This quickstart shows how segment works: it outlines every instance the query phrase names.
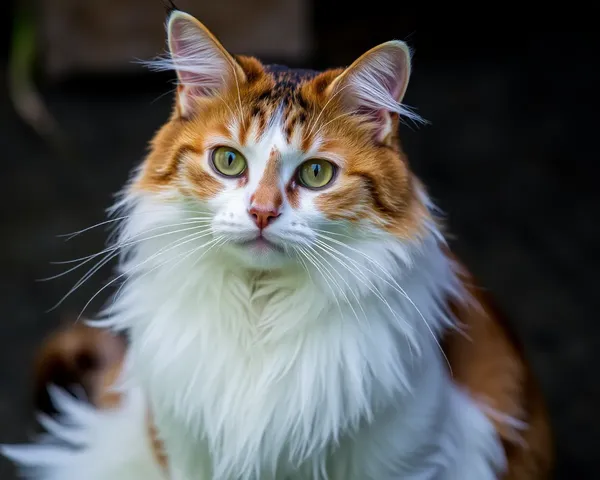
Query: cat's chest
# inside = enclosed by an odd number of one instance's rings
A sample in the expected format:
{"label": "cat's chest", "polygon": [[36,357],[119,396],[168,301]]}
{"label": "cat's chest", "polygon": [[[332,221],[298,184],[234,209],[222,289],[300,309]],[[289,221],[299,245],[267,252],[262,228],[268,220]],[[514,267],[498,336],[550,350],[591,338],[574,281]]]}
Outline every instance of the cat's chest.
{"label": "cat's chest", "polygon": [[[243,458],[303,456],[318,446],[328,445],[332,438],[339,438],[370,412],[376,387],[371,379],[378,366],[372,362],[369,353],[393,348],[389,333],[377,332],[377,321],[369,331],[382,339],[370,338],[358,323],[350,321],[353,317],[352,308],[342,305],[314,308],[319,299],[299,301],[279,293],[257,290],[243,301],[239,298],[224,299],[219,316],[211,317],[194,309],[181,308],[170,319],[170,327],[158,331],[155,326],[163,321],[155,318],[146,329],[136,330],[132,346],[137,378],[141,378],[155,410],[165,429],[177,424],[189,437],[205,439],[206,447],[215,454],[213,460],[243,467]],[[298,324],[304,325],[303,330],[290,334]],[[399,357],[388,351],[383,358]],[[368,303],[363,307],[369,311]]]}
{"label": "cat's chest", "polygon": [[[265,466],[282,461],[281,469],[301,464],[304,458],[318,458],[357,428],[377,410],[393,402],[412,388],[418,376],[416,368],[422,364],[402,325],[415,325],[413,309],[406,307],[400,296],[388,295],[384,304],[379,297],[364,295],[358,305],[351,296],[339,298],[307,282],[242,281],[235,277],[212,282],[205,279],[171,292],[163,292],[132,303],[136,313],[131,323],[133,336],[131,350],[135,375],[147,393],[161,430],[174,440],[182,438],[191,445],[202,439],[203,451],[211,452],[211,463],[216,471],[232,469],[238,472],[249,471],[248,459]],[[218,478],[239,478],[235,474]]]}

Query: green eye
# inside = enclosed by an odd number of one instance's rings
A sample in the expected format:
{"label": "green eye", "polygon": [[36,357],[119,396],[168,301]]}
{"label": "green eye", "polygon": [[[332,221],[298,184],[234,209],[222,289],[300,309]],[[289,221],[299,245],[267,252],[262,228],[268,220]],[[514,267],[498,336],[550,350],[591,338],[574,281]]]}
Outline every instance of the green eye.
{"label": "green eye", "polygon": [[313,189],[317,189],[327,186],[332,180],[335,173],[335,167],[331,162],[319,159],[313,159],[308,161],[307,161],[300,166],[298,173],[298,177],[299,183],[307,188]]}
{"label": "green eye", "polygon": [[212,155],[212,162],[215,169],[223,175],[230,177],[236,177],[241,175],[246,170],[247,164],[246,160],[242,154],[233,148],[221,146],[213,150]]}

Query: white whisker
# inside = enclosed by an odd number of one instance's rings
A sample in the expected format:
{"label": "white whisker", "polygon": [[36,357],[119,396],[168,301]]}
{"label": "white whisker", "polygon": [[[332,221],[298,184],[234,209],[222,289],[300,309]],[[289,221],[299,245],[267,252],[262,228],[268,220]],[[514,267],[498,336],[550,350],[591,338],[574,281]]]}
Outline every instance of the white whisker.
{"label": "white whisker", "polygon": [[388,271],[387,269],[374,259],[365,253],[346,244],[323,234],[316,234],[320,237],[333,242],[342,246],[361,255],[374,265],[391,280],[391,282],[379,276],[379,278],[403,296],[415,310],[425,325],[443,356],[450,369],[451,374],[453,374],[449,360],[446,355],[434,332],[431,328],[427,320],[414,302]]}
{"label": "white whisker", "polygon": [[[368,288],[387,308],[395,319],[411,330],[415,329],[404,319],[400,319],[385,297],[371,280],[362,272],[361,265],[353,259],[336,249],[322,241],[317,239],[316,242],[316,246],[327,252],[339,263],[344,267]],[[337,256],[337,254],[353,264],[354,270],[346,263],[341,261]],[[409,350],[412,358],[412,342],[408,341]],[[364,267],[368,272],[373,273],[370,269]]]}
{"label": "white whisker", "polygon": [[[134,214],[130,214],[106,220],[80,230],[74,232],[62,234],[57,235],[58,238],[67,237],[65,242],[70,240],[75,237],[93,229],[106,225],[125,220],[138,216],[149,215],[155,213],[159,213],[160,209],[156,211],[147,211],[141,212]],[[205,219],[210,219],[214,217],[209,214],[198,216],[199,212],[192,210],[178,210],[179,213],[193,213],[197,215],[194,217],[189,217],[184,220]]]}
{"label": "white whisker", "polygon": [[[177,258],[183,255],[183,258],[182,258],[176,262],[170,267],[171,269],[178,265],[182,262],[187,258],[195,253],[199,250],[217,242],[222,238],[222,236],[215,239],[210,240],[201,245],[197,247],[193,247],[185,252],[177,254],[175,258]],[[163,267],[174,259],[166,259],[165,261],[153,267],[143,274],[136,277],[138,280],[153,272],[159,268]],[[123,288],[126,284],[124,281],[119,288],[114,296],[113,301],[111,307],[111,313],[114,308],[114,306],[118,301],[120,297],[121,292]],[[196,240],[210,234],[210,232],[207,234],[201,235],[194,238]],[[204,253],[208,252],[212,247],[212,245],[208,250]],[[179,246],[183,244],[179,244]]]}
{"label": "white whisker", "polygon": [[53,306],[47,311],[47,313],[52,311],[59,307],[67,298],[77,290],[86,282],[97,272],[104,266],[119,255],[119,251],[115,251],[114,253],[108,254],[87,271],[63,297]]}
{"label": "white whisker", "polygon": [[[229,111],[232,117],[235,117],[235,113],[234,112],[230,106],[218,92],[219,91],[215,91],[213,94],[219,99],[220,99],[227,108]],[[221,75],[222,80],[223,84],[226,84],[226,81],[223,75]]]}
{"label": "white whisker", "polygon": [[323,130],[326,127],[330,124],[339,119],[348,116],[354,115],[357,111],[353,111],[349,112],[346,112],[339,115],[328,121],[319,127],[319,128],[315,134],[315,136],[318,136]]}
{"label": "white whisker", "polygon": [[[161,235],[156,235],[133,242],[128,242],[125,244],[118,245],[111,249],[106,256],[102,259],[83,276],[49,311],[52,311],[58,307],[73,293],[87,281],[98,271],[105,265],[120,254],[122,247],[128,244],[137,244],[143,241],[149,240],[160,236],[164,236],[166,234],[159,234]],[[202,233],[207,230],[199,232],[194,232],[174,241],[177,241],[191,237]],[[182,229],[170,232],[172,234],[185,231],[194,230],[202,226],[197,227]],[[73,270],[82,265],[79,265],[70,270]]]}
{"label": "white whisker", "polygon": [[348,85],[344,85],[335,92],[328,100],[317,116],[315,120],[310,124],[310,129],[307,136],[311,135],[317,123],[329,104],[330,104],[332,100],[338,96]]}
{"label": "white whisker", "polygon": [[312,284],[313,283],[314,283],[309,269],[306,263],[302,254],[298,248],[293,248],[292,250],[296,255],[296,257],[302,265],[308,276]]}
{"label": "white whisker", "polygon": [[241,126],[243,122],[243,111],[241,97],[239,82],[238,77],[238,71],[233,63],[236,60],[232,60],[228,57],[224,57],[229,64],[233,72],[233,76],[235,80],[236,87],[238,100],[239,110],[240,116],[239,121]]}
{"label": "white whisker", "polygon": [[47,281],[52,280],[69,273],[83,265],[88,261],[106,253],[128,246],[162,236],[189,230],[202,226],[206,226],[206,223],[211,223],[208,221],[196,221],[192,222],[184,222],[177,224],[167,225],[156,227],[146,230],[131,237],[131,238],[135,238],[153,231],[167,228],[171,228],[184,225],[196,225],[188,229],[186,229],[171,231],[149,237],[142,238],[138,240],[121,243],[117,243],[94,254],[67,261],[49,262],[54,265],[63,265],[78,262],[82,262],[82,263],[60,274],[50,277],[38,280],[39,281]]}
{"label": "white whisker", "polygon": [[192,238],[174,245],[166,250],[161,252],[162,249],[147,258],[135,266],[125,271],[109,282],[96,292],[84,306],[82,310],[77,318],[79,320],[90,303],[103,291],[115,282],[124,277],[133,273],[140,267],[158,256],[163,254],[171,250],[191,241],[195,241],[197,238]]}
{"label": "white whisker", "polygon": [[[308,248],[316,255],[329,265],[329,266],[340,278],[345,284],[350,292],[354,297],[358,305],[361,310],[366,321],[368,322],[367,316],[363,308],[361,303],[355,293],[351,288],[347,281],[343,277],[331,263],[327,259],[311,246]],[[350,308],[359,322],[361,322],[351,302],[348,298],[342,287],[336,282],[340,292],[344,297]]]}
{"label": "white whisker", "polygon": [[314,258],[308,251],[305,247],[296,247],[301,254],[312,264],[315,269],[321,276],[330,290],[340,313],[340,315],[343,315],[341,306],[338,299],[335,291],[332,287],[328,280],[326,275],[322,268],[315,262]]}
{"label": "white whisker", "polygon": [[[360,277],[355,277],[359,280],[380,300],[381,300],[398,321],[399,319],[397,315],[383,295],[371,280],[361,271],[361,267],[365,268],[368,272],[375,274],[375,273],[333,247],[320,240],[316,239],[316,246],[330,254],[333,258],[351,273],[360,275]],[[348,264],[340,260],[336,255],[338,255],[342,257],[353,264],[355,270],[352,270]],[[407,327],[412,328],[405,320],[401,320]]]}

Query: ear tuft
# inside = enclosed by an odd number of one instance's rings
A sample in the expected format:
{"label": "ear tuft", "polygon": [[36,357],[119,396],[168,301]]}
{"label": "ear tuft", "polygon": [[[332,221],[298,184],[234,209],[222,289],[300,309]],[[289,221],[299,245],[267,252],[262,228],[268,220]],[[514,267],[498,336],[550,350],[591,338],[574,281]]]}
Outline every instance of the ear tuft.
{"label": "ear tuft", "polygon": [[239,65],[205,26],[189,14],[179,11],[174,11],[170,14],[167,24],[169,55],[148,63],[153,70],[162,71],[176,71],[179,83],[178,96],[179,109],[182,116],[188,115],[193,108],[193,101],[195,97],[211,96],[235,82],[239,84],[245,79],[245,74]]}
{"label": "ear tuft", "polygon": [[167,15],[169,15],[175,11],[178,11],[179,9],[173,0],[164,0],[164,6],[167,13]]}
{"label": "ear tuft", "polygon": [[[329,87],[331,95],[340,95],[348,108],[361,112],[369,112],[378,118],[385,121],[388,126],[382,126],[383,130],[389,127],[389,114],[394,113],[416,122],[427,123],[420,116],[401,103],[406,91],[411,71],[411,52],[405,42],[397,41],[390,41],[375,47],[363,55],[342,73]],[[379,134],[384,136],[387,131],[383,131]]]}

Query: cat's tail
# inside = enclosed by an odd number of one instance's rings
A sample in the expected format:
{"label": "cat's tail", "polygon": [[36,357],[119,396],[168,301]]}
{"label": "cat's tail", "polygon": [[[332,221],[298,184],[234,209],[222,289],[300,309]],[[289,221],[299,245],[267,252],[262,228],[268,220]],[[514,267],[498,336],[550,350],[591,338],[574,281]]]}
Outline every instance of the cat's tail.
{"label": "cat's tail", "polygon": [[49,393],[49,387],[56,386],[92,403],[96,408],[107,402],[106,393],[107,379],[115,376],[112,372],[118,373],[125,355],[126,343],[124,339],[108,331],[90,326],[80,321],[70,324],[51,334],[43,343],[37,355],[34,372],[34,406],[37,411],[53,416],[58,412]]}
{"label": "cat's tail", "polygon": [[163,473],[152,444],[148,440],[147,405],[142,391],[131,384],[119,385],[119,380],[125,357],[126,341],[109,332],[79,323],[72,324],[52,334],[42,345],[36,362],[35,377],[35,403],[42,432],[33,442],[22,444],[0,445],[0,454],[12,461],[17,468],[18,478],[30,480],[98,480],[132,478],[148,480],[164,480]]}

